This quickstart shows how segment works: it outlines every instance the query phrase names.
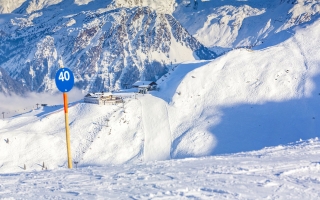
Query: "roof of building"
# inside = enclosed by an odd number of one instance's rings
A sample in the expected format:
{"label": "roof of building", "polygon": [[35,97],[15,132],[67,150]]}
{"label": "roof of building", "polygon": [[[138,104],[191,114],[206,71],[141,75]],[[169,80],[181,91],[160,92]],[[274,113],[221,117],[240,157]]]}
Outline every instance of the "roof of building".
{"label": "roof of building", "polygon": [[133,86],[138,87],[142,85],[158,85],[153,81],[138,81],[134,83]]}
{"label": "roof of building", "polygon": [[110,92],[104,93],[102,92],[98,92],[100,93],[89,93],[86,95],[84,96],[86,97],[97,98],[103,96],[107,96],[114,95]]}
{"label": "roof of building", "polygon": [[137,87],[141,88],[147,88],[151,86],[149,85],[141,85]]}

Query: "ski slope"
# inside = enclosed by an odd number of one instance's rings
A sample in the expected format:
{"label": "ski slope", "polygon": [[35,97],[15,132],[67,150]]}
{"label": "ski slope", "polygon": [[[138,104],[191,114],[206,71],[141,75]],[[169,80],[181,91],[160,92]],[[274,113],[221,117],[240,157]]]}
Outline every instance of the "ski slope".
{"label": "ski slope", "polygon": [[142,117],[144,130],[145,134],[144,157],[145,161],[160,160],[166,160],[170,159],[171,143],[171,133],[169,121],[167,108],[165,102],[161,99],[153,97],[149,95],[146,95],[138,99],[141,101],[142,109]]}
{"label": "ski slope", "polygon": [[[73,161],[78,162],[80,166],[112,164],[122,164],[128,162],[135,162],[170,159],[171,143],[171,135],[166,105],[161,99],[147,95],[137,95],[136,99],[131,95],[125,94],[125,103],[116,105],[97,105],[80,102],[69,104],[69,117],[71,137],[71,148],[73,157]],[[28,170],[37,170],[44,162],[49,169],[53,169],[66,166],[66,152],[64,116],[63,106],[54,105],[33,110],[24,114],[0,121],[1,128],[0,130],[2,142],[0,147],[3,153],[0,155],[1,159],[7,161],[2,163],[0,170],[4,172],[15,171],[22,171],[25,164]]]}
{"label": "ski slope", "polygon": [[320,141],[316,138],[310,140],[297,142],[292,144],[266,148],[256,151],[219,156],[161,161],[152,161],[144,163],[131,163],[120,165],[109,165],[102,167],[93,166],[71,170],[61,168],[56,170],[38,170],[30,172],[10,173],[0,173],[0,198],[25,199],[241,199],[307,199],[314,200],[320,198],[320,190],[319,177],[320,166],[319,162],[320,146]]}
{"label": "ski slope", "polygon": [[[123,91],[126,100],[124,104],[102,106],[77,102],[71,103],[69,111],[73,161],[79,162],[79,167],[144,162],[148,161],[194,157],[258,150],[268,146],[273,146],[318,137],[320,128],[319,97],[319,47],[320,41],[319,37],[320,21],[297,30],[294,36],[280,45],[261,50],[238,49],[211,61],[193,61],[174,65],[170,71],[158,80],[159,91],[154,91],[146,95],[137,95],[136,99],[131,90]],[[0,158],[2,162],[0,172],[13,172],[22,171],[25,164],[30,171],[37,170],[44,161],[50,170],[66,166],[64,114],[61,105],[45,106],[17,116],[0,120]]]}

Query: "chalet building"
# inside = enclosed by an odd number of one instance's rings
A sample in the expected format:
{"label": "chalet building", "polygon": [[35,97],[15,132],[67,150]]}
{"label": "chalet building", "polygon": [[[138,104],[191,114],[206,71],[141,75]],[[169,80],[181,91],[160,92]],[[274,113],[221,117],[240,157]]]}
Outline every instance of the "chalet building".
{"label": "chalet building", "polygon": [[156,90],[157,86],[157,83],[156,83],[152,81],[139,81],[135,82],[132,86],[135,88],[138,88],[138,92],[144,94],[148,91],[155,90]]}
{"label": "chalet building", "polygon": [[100,105],[113,104],[122,103],[123,100],[119,97],[114,95],[111,94],[113,93],[105,93],[101,92],[103,93],[88,93],[84,98],[84,102],[87,103],[91,103]]}

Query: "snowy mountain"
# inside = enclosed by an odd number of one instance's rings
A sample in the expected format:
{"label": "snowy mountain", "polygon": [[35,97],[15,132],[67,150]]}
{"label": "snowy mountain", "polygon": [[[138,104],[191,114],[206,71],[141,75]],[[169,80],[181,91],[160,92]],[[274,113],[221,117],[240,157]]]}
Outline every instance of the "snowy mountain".
{"label": "snowy mountain", "polygon": [[[76,86],[84,92],[107,90],[117,90],[138,80],[156,80],[168,71],[172,64],[195,59],[211,59],[232,49],[241,47],[260,49],[278,44],[291,37],[295,28],[318,19],[320,10],[319,2],[315,0],[311,1],[298,0],[294,1],[273,0],[269,1],[191,1],[181,0],[177,1],[169,0],[164,1],[154,0],[145,1],[121,0],[108,1],[100,0],[56,0],[52,1],[42,0],[38,1],[30,0],[10,2],[2,0],[0,4],[3,13],[12,13],[0,15],[0,31],[1,35],[0,56],[0,64],[12,78],[21,83],[31,91],[40,92],[56,91],[53,77],[60,65],[71,68],[76,74]],[[214,52],[211,51],[204,46],[210,47]]]}
{"label": "snowy mountain", "polygon": [[[108,4],[101,0],[92,5],[87,5],[86,9],[81,8],[85,6],[76,6],[74,10],[61,9],[71,4],[68,0],[45,8],[41,11],[35,11],[30,14],[16,15],[4,15],[4,20],[0,27],[1,37],[0,53],[1,65],[11,76],[32,91],[38,92],[57,91],[53,78],[60,65],[71,68],[75,75],[76,87],[85,91],[103,91],[116,90],[132,84],[138,80],[150,80],[154,81],[167,72],[172,63],[181,62],[192,59],[210,59],[217,57],[215,53],[209,50],[200,43],[183,28],[178,21],[169,14],[160,13],[148,7],[135,7],[129,8],[123,7],[115,8],[113,3],[107,8]],[[23,5],[17,13],[25,13]],[[101,9],[92,9],[97,7],[98,3]]]}
{"label": "snowy mountain", "polygon": [[18,0],[14,1],[6,0],[0,0],[0,13],[27,13],[29,14],[57,4],[63,3],[63,5],[68,5],[79,6],[83,5],[86,6],[89,4],[90,9],[94,9],[101,8],[101,5],[108,4],[113,7],[116,8],[122,7],[131,8],[139,6],[140,7],[149,7],[154,10],[161,13],[171,14],[174,10],[175,6],[175,0],[161,0],[163,1],[155,0],[147,0],[149,1],[141,0],[116,0],[112,1],[108,0],[101,1],[101,0],[46,0]]}
{"label": "snowy mountain", "polygon": [[[135,95],[133,89],[121,91],[113,94],[122,96],[125,100],[124,105],[101,105],[87,104],[80,101],[69,104],[70,129],[72,133],[72,148],[73,160],[79,162],[79,166],[119,164],[158,160],[177,159],[247,151],[318,137],[320,128],[319,91],[319,47],[320,41],[319,34],[320,20],[298,29],[292,38],[276,46],[261,50],[236,49],[212,61],[195,61],[182,63],[175,66],[157,81],[160,90],[144,95]],[[0,120],[0,135],[3,143],[9,137],[10,145],[0,145],[0,160],[5,161],[1,170],[7,171],[18,170],[19,163],[27,163],[30,169],[37,169],[37,163],[48,162],[53,166],[64,166],[66,162],[63,108],[61,104],[33,109],[20,115]],[[26,151],[42,152],[36,156],[24,157]]]}
{"label": "snowy mountain", "polygon": [[292,36],[295,28],[308,22],[318,20],[320,15],[320,5],[319,1],[315,0],[308,1],[304,0],[271,0],[265,1],[261,0],[255,1],[236,1],[232,0],[216,1],[197,1],[179,0],[173,15],[192,35],[205,45],[214,49],[222,49],[226,50],[239,47],[245,47],[259,49],[275,45],[284,41]]}
{"label": "snowy mountain", "polygon": [[24,1],[25,3],[25,0],[17,0],[13,1],[9,0],[0,0],[0,13],[10,13],[16,9],[17,8],[21,6]]}
{"label": "snowy mountain", "polygon": [[27,91],[28,93],[28,89],[21,84],[10,77],[5,70],[0,67],[0,93],[4,94],[5,95],[17,94],[23,96]]}

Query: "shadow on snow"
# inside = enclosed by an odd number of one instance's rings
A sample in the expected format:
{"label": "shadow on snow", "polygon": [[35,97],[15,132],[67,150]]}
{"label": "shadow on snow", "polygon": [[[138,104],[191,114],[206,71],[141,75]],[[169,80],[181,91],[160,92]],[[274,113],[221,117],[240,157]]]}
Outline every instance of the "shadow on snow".
{"label": "shadow on snow", "polygon": [[291,100],[282,102],[269,102],[261,105],[255,104],[244,104],[221,108],[222,115],[221,118],[221,122],[217,125],[209,127],[209,131],[217,138],[218,142],[213,154],[234,153],[243,151],[258,150],[265,147],[279,145],[297,141],[301,139],[304,140],[320,136],[320,89],[318,86],[320,83],[320,76],[313,80],[317,86],[314,90],[311,97]]}

